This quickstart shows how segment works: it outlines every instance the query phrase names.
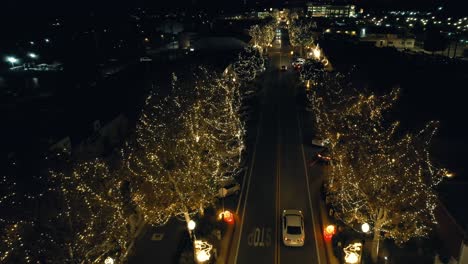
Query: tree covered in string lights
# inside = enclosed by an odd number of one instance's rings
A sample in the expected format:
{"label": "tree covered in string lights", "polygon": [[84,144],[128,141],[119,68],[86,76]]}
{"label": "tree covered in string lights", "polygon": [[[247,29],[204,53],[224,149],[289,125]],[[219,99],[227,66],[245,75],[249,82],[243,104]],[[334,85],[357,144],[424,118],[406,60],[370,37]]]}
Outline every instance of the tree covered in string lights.
{"label": "tree covered in string lights", "polygon": [[264,71],[265,67],[265,60],[259,50],[253,47],[249,46],[239,53],[238,57],[232,65],[234,71],[236,75],[240,82],[250,82],[254,80]]}
{"label": "tree covered in string lights", "polygon": [[[0,208],[2,215],[0,218],[0,263],[34,263],[43,259],[47,259],[57,263],[56,260],[60,259],[60,248],[57,244],[50,240],[48,234],[52,231],[56,231],[54,227],[48,226],[43,219],[45,215],[44,209],[40,207],[47,189],[42,178],[38,176],[33,176],[24,181],[25,174],[29,176],[31,168],[15,161],[10,164],[2,164],[4,169],[0,181]],[[57,252],[54,254],[49,254],[52,252]]]}
{"label": "tree covered in string lights", "polygon": [[317,83],[322,81],[323,74],[324,68],[322,63],[321,62],[314,59],[306,59],[300,70],[300,78],[302,82],[306,83],[310,82]]}
{"label": "tree covered in string lights", "polygon": [[312,46],[314,43],[314,38],[313,31],[316,27],[316,24],[312,20],[303,18],[304,19],[296,19],[292,21],[289,25],[288,29],[289,33],[289,38],[292,45],[296,47],[300,47],[300,53],[302,57],[304,51],[304,47],[308,46]]}
{"label": "tree covered in string lights", "polygon": [[339,74],[325,74],[323,79],[309,94],[314,111],[317,129],[320,135],[331,140],[331,150],[334,160],[334,166],[331,166],[327,186],[327,199],[336,209],[336,216],[345,223],[352,226],[368,223],[373,227],[374,239],[372,255],[375,262],[377,258],[378,243],[382,234],[400,244],[414,237],[426,236],[435,222],[434,211],[436,206],[437,198],[434,188],[448,171],[433,165],[429,152],[431,140],[437,129],[437,122],[430,122],[418,133],[407,133],[398,128],[399,122],[389,123],[384,119],[384,113],[392,107],[398,98],[399,90],[395,89],[387,94],[381,95],[355,90],[346,78]]}
{"label": "tree covered in string lights", "polygon": [[242,148],[244,130],[236,114],[238,98],[238,87],[228,80],[202,69],[194,86],[179,82],[174,74],[172,88],[169,95],[161,99],[153,95],[148,97],[140,118],[137,124],[135,139],[126,151],[126,160],[127,168],[132,176],[133,199],[142,211],[145,218],[149,223],[157,225],[166,223],[171,217],[183,215],[188,222],[190,215],[212,203],[218,191],[219,181],[223,174],[232,173],[238,163],[238,157]]}
{"label": "tree covered in string lights", "polygon": [[275,37],[275,33],[276,27],[274,22],[270,20],[270,22],[259,24],[252,25],[249,29],[249,35],[252,39],[254,46],[255,47],[259,46],[263,49],[265,49],[270,46],[273,41]]}
{"label": "tree covered in string lights", "polygon": [[90,161],[81,161],[73,164],[70,171],[52,171],[51,176],[60,188],[57,193],[62,201],[61,208],[56,218],[50,221],[64,230],[63,249],[67,251],[67,257],[66,262],[102,263],[106,257],[112,257],[119,262],[123,261],[125,253],[132,237],[127,214],[125,200],[122,194],[123,175],[116,171],[111,171],[105,161],[98,159]]}

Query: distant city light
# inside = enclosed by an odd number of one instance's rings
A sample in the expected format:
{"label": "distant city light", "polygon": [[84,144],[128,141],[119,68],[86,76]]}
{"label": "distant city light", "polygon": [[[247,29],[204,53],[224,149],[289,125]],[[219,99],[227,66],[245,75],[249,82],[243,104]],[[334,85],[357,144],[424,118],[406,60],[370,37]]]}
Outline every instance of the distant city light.
{"label": "distant city light", "polygon": [[33,41],[28,42],[32,45],[34,45],[36,43]]}
{"label": "distant city light", "polygon": [[11,57],[6,57],[6,61],[10,62],[12,65],[12,67],[15,66],[13,65],[19,61],[19,60],[14,57],[13,57],[9,56]]}
{"label": "distant city light", "polygon": [[46,43],[49,43],[50,41],[47,37],[45,40]]}
{"label": "distant city light", "polygon": [[29,57],[34,59],[38,58],[38,55],[34,53],[28,53],[28,55]]}

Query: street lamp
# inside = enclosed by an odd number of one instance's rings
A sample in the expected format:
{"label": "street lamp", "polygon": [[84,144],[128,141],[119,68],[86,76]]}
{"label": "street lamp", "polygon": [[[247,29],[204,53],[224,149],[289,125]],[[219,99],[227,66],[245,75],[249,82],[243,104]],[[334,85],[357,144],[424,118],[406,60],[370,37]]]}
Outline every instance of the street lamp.
{"label": "street lamp", "polygon": [[191,232],[192,231],[195,229],[196,223],[192,220],[191,219],[188,223],[188,228]]}
{"label": "street lamp", "polygon": [[11,63],[12,65],[13,68],[14,66],[14,64],[18,62],[18,61],[19,60],[14,57],[10,57],[12,56],[8,57],[7,56],[6,61],[7,61]]}
{"label": "street lamp", "polygon": [[114,259],[112,257],[108,257],[104,260],[104,264],[114,264]]}
{"label": "street lamp", "polygon": [[370,228],[370,227],[368,223],[365,223],[361,225],[361,230],[365,233],[369,232]]}
{"label": "street lamp", "polygon": [[196,260],[198,263],[202,263],[207,261],[209,260],[211,256],[210,251],[212,250],[213,246],[207,242],[205,241],[199,240],[195,240],[194,243],[194,245]]}
{"label": "street lamp", "polygon": [[37,59],[38,57],[38,55],[34,53],[28,53],[28,56],[33,59]]}

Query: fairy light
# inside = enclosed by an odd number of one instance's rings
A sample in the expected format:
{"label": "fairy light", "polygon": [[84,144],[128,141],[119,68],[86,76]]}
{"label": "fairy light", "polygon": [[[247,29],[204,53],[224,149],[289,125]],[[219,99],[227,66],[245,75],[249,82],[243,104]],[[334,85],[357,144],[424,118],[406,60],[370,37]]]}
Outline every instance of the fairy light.
{"label": "fairy light", "polygon": [[110,250],[119,249],[120,254],[124,252],[131,238],[131,234],[127,227],[128,220],[124,212],[124,201],[120,190],[123,179],[118,176],[124,176],[116,172],[112,172],[105,161],[98,159],[94,160],[79,162],[73,164],[70,172],[51,172],[53,178],[62,186],[61,193],[64,203],[65,210],[63,214],[58,215],[56,220],[58,224],[64,224],[71,234],[69,235],[71,243],[66,242],[65,248],[68,248],[72,254],[73,260],[89,262],[104,262],[103,254]]}
{"label": "fairy light", "polygon": [[153,224],[163,224],[173,216],[183,215],[187,213],[191,215],[212,202],[217,193],[221,175],[232,174],[239,168],[240,154],[243,148],[244,128],[238,113],[240,106],[239,84],[230,81],[230,76],[220,76],[205,69],[200,69],[196,74],[194,85],[189,90],[186,83],[181,83],[174,74],[171,93],[161,100],[151,94],[148,98],[137,125],[135,139],[127,148],[125,152],[125,163],[135,185],[132,195],[133,200],[141,210],[146,220]]}
{"label": "fairy light", "polygon": [[312,46],[314,42],[314,40],[313,31],[316,27],[315,23],[309,20],[301,19],[295,19],[289,25],[288,29],[290,42],[291,42],[292,46],[301,46],[299,47]]}
{"label": "fairy light", "polygon": [[[120,263],[133,235],[128,228],[129,220],[128,209],[135,210],[150,224],[163,224],[172,217],[187,213],[191,215],[213,202],[222,176],[232,176],[238,172],[244,146],[245,126],[239,116],[241,101],[241,82],[232,82],[233,74],[222,76],[201,68],[189,89],[173,75],[172,92],[161,99],[153,93],[148,96],[136,127],[134,138],[128,141],[121,150],[122,166],[111,169],[105,160],[98,159],[87,161],[66,161],[64,166],[51,168],[47,178],[36,177],[47,184],[45,190],[34,193],[19,194],[15,177],[2,176],[1,183],[0,205],[1,209],[33,204],[45,195],[57,204],[46,225],[37,226],[35,217],[14,219],[0,218],[1,229],[0,238],[0,262],[35,263],[45,256],[49,261],[59,263],[77,262],[90,263],[101,263],[110,258]],[[125,181],[131,184],[130,202],[122,195],[122,185]],[[264,62],[261,56],[254,55],[258,61],[254,66],[258,69]],[[57,226],[62,231],[57,233]],[[249,57],[238,57],[245,60]]]}
{"label": "fairy light", "polygon": [[238,79],[242,82],[248,82],[252,81],[257,78],[262,71],[265,66],[265,61],[263,57],[258,50],[252,47],[246,47],[243,51],[239,53],[238,57],[235,63],[232,64],[235,73]]}
{"label": "fairy light", "polygon": [[254,48],[261,47],[267,47],[271,44],[275,37],[275,28],[276,28],[274,23],[267,23],[265,24],[259,24],[253,25],[249,28],[248,32],[250,37],[252,38],[252,42],[254,43]]}
{"label": "fairy light", "polygon": [[[349,74],[318,72],[309,76],[317,83],[308,94],[315,117],[315,125],[321,137],[331,139],[331,150],[335,163],[330,169],[328,177],[327,199],[337,208],[337,217],[350,226],[365,223],[369,223],[376,234],[385,233],[385,237],[393,238],[397,243],[403,243],[414,237],[426,236],[435,222],[434,211],[438,199],[434,189],[448,172],[444,169],[436,167],[431,161],[429,152],[431,140],[437,130],[438,122],[430,122],[419,132],[406,132],[401,129],[398,122],[390,123],[384,119],[384,113],[393,107],[399,97],[400,89],[394,89],[386,94],[380,95],[354,89],[349,81]],[[381,239],[378,235],[374,239]]]}

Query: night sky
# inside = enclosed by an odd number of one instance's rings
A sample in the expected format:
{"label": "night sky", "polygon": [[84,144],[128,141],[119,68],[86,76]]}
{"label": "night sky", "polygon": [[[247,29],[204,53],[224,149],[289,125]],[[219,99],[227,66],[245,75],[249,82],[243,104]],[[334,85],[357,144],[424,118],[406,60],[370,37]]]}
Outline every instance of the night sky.
{"label": "night sky", "polygon": [[[117,1],[103,0],[104,1],[88,0],[76,1],[54,0],[37,1],[27,0],[8,0],[1,4],[7,8],[2,8],[3,16],[17,17],[27,15],[49,14],[66,13],[78,13],[84,10],[97,10],[113,12],[139,6],[155,9],[163,8],[188,7],[194,4],[199,7],[224,8],[229,8],[242,6],[244,0],[173,0],[169,1],[153,0]],[[352,0],[355,4],[367,7],[407,8],[418,8],[427,9],[439,5],[443,5],[451,9],[460,9],[463,4],[463,0]],[[284,0],[247,0],[248,5],[257,2],[261,4],[277,6],[289,2]],[[306,1],[298,0],[290,0],[289,3],[300,3]]]}

